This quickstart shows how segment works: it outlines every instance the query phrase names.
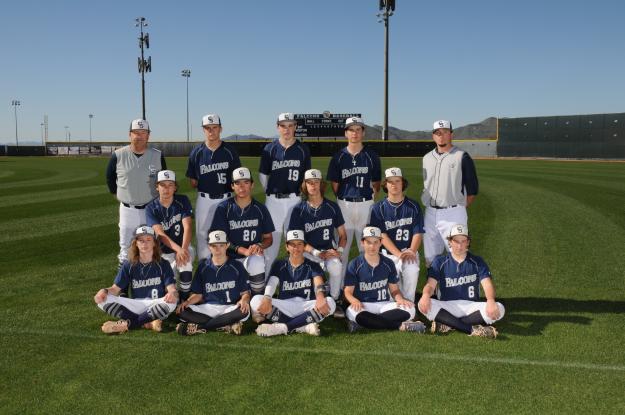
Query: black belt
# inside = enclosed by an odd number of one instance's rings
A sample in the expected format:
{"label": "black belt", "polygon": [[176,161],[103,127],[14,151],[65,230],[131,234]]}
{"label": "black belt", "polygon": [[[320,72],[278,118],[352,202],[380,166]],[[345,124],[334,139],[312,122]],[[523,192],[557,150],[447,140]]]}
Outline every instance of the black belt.
{"label": "black belt", "polygon": [[133,208],[138,209],[140,210],[145,208],[147,204],[141,205],[132,205],[122,202],[122,205],[128,208]]}
{"label": "black belt", "polygon": [[274,197],[280,199],[289,198],[293,195],[298,195],[295,193],[274,193],[272,194],[269,195]]}
{"label": "black belt", "polygon": [[359,198],[341,198],[339,199],[348,202],[361,202],[370,201],[371,199],[362,198],[363,197]]}
{"label": "black belt", "polygon": [[453,205],[451,206],[445,207],[435,206],[431,206],[432,208],[439,209],[445,209],[457,207],[459,205]]}
{"label": "black belt", "polygon": [[203,197],[211,199],[222,199],[225,197],[230,197],[230,193],[220,194],[216,195],[212,195],[207,193],[201,192],[199,192],[200,196]]}

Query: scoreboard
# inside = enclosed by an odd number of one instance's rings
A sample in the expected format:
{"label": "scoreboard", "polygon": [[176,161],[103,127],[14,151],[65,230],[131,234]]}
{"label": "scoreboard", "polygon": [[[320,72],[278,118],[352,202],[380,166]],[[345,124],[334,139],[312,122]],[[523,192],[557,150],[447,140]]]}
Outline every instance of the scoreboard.
{"label": "scoreboard", "polygon": [[346,119],[352,117],[361,117],[361,114],[355,113],[346,113],[334,114],[327,111],[320,114],[295,114],[295,118],[297,125],[295,136],[304,138],[308,137],[321,138],[327,138],[344,137],[344,128]]}

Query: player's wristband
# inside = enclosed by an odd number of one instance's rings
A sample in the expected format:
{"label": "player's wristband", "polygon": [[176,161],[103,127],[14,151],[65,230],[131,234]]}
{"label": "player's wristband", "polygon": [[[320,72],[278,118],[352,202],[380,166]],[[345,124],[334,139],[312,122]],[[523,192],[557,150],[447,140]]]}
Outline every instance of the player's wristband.
{"label": "player's wristband", "polygon": [[267,294],[264,294],[263,297],[271,300],[272,296]]}
{"label": "player's wristband", "polygon": [[344,247],[340,247],[340,246],[336,249],[337,251],[337,252],[342,254],[344,251]]}
{"label": "player's wristband", "polygon": [[313,249],[311,253],[313,256],[318,257],[321,253],[322,252],[316,249]]}
{"label": "player's wristband", "polygon": [[105,288],[100,289],[105,291],[105,294],[109,295],[108,294],[108,290],[109,289]]}
{"label": "player's wristband", "polygon": [[231,244],[228,248],[229,251],[235,255],[239,254],[238,253],[237,250],[238,250],[238,246],[233,244]]}
{"label": "player's wristband", "polygon": [[265,249],[260,241],[259,243],[255,244],[257,245],[262,249],[264,250]]}
{"label": "player's wristband", "polygon": [[326,288],[325,284],[323,284],[315,286],[315,293],[319,293],[320,292],[325,294],[326,292]]}

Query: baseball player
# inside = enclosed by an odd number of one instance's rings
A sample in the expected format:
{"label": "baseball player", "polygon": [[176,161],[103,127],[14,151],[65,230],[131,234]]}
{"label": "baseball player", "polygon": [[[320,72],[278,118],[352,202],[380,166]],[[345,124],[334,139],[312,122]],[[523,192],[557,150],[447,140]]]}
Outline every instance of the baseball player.
{"label": "baseball player", "polygon": [[327,180],[331,182],[333,190],[336,195],[338,204],[344,217],[347,237],[346,247],[342,255],[343,274],[347,265],[352,241],[356,235],[357,240],[361,239],[363,228],[368,224],[375,194],[379,191],[381,178],[381,164],[378,155],[372,150],[363,145],[364,132],[365,125],[362,119],[358,117],[351,117],[346,120],[345,129],[345,135],[348,142],[347,146],[333,156],[328,167]]}
{"label": "baseball player", "polygon": [[158,150],[148,146],[150,131],[148,121],[141,119],[136,119],[131,122],[129,135],[130,141],[129,145],[115,151],[112,155],[107,166],[106,175],[107,184],[110,192],[115,195],[120,203],[119,210],[119,241],[120,251],[118,257],[120,266],[127,257],[128,249],[133,238],[133,232],[141,224],[146,224],[145,205],[157,196],[156,185],[157,173],[167,168],[163,154]]}
{"label": "baseball player", "polygon": [[401,169],[396,166],[385,170],[385,178],[382,184],[383,191],[389,194],[386,198],[374,204],[371,211],[371,225],[380,228],[382,232],[382,254],[393,261],[400,277],[399,287],[404,297],[414,303],[419,273],[419,261],[418,250],[421,244],[423,231],[423,217],[421,209],[417,202],[405,196],[405,192],[409,182],[403,177]]}
{"label": "baseball player", "polygon": [[300,201],[299,194],[305,171],[311,169],[311,158],[308,146],[295,139],[296,122],[293,113],[282,113],[278,115],[277,125],[279,139],[273,141],[265,146],[261,155],[259,171],[259,179],[267,196],[265,203],[271,215],[275,228],[272,245],[266,250],[267,270],[276,258],[279,250],[282,233],[286,232],[286,227],[291,211]]}
{"label": "baseball player", "polygon": [[[320,171],[316,169],[309,169],[305,173],[301,189],[304,200],[294,207],[290,218],[288,230],[298,229],[303,231],[306,242],[304,256],[308,259],[319,263],[323,269],[329,273],[330,294],[336,303],[339,299],[343,276],[341,258],[346,242],[346,234],[343,217],[340,209],[336,203],[325,198],[326,183],[323,179]],[[344,311],[338,305],[334,313],[334,318],[344,318]],[[338,245],[335,239],[335,233],[338,233]]]}
{"label": "baseball player", "polygon": [[425,227],[424,248],[426,266],[430,266],[435,257],[449,247],[446,241],[452,225],[458,223],[467,225],[467,207],[471,205],[478,193],[478,181],[475,166],[469,154],[452,145],[453,128],[450,121],[440,120],[433,123],[433,139],[436,144],[434,149],[423,157],[423,171],[424,187],[421,199],[425,209],[424,229]]}
{"label": "baseball player", "polygon": [[[303,230],[289,230],[286,236],[286,248],[289,255],[287,259],[275,261],[271,269],[269,279],[263,295],[257,295],[252,298],[251,305],[253,312],[266,318],[273,323],[259,325],[255,333],[264,337],[279,335],[285,335],[291,332],[306,333],[315,336],[320,336],[318,323],[335,311],[335,303],[333,299],[325,296],[325,286],[323,276],[323,272],[318,264],[305,258],[303,254],[305,249],[304,234]],[[279,292],[277,299],[272,298],[278,286]]]}
{"label": "baseball player", "polygon": [[196,203],[196,235],[199,260],[205,258],[210,254],[207,245],[207,236],[217,205],[224,199],[230,197],[232,172],[241,165],[239,155],[233,146],[222,141],[220,137],[222,127],[219,115],[215,114],[207,114],[202,119],[203,130],[206,138],[205,142],[193,148],[189,156],[186,175],[190,180],[190,185],[198,191]]}
{"label": "baseball player", "polygon": [[223,201],[217,206],[210,230],[221,230],[225,232],[230,243],[228,250],[229,256],[242,262],[249,275],[252,293],[258,294],[263,292],[265,285],[265,267],[266,261],[265,252],[272,242],[272,233],[275,229],[271,216],[264,205],[252,198],[253,180],[249,168],[241,167],[233,171],[232,181],[233,197]]}
{"label": "baseball player", "polygon": [[345,277],[344,295],[350,305],[346,313],[349,331],[353,333],[363,327],[374,329],[386,329],[424,333],[425,327],[424,323],[409,321],[415,317],[414,303],[404,298],[399,289],[396,268],[392,260],[379,254],[382,237],[381,231],[378,227],[366,226],[363,231],[361,242],[364,252],[349,263]]}
{"label": "baseball player", "polygon": [[157,174],[157,189],[159,196],[149,203],[145,208],[147,225],[152,227],[158,237],[163,258],[169,262],[173,270],[177,272],[180,297],[183,302],[188,298],[191,285],[194,254],[193,248],[190,244],[192,233],[192,207],[187,195],[176,194],[177,186],[175,172],[170,170],[163,170]]}
{"label": "baseball player", "polygon": [[[160,257],[160,250],[154,230],[145,224],[136,229],[129,251],[129,257],[119,270],[112,286],[100,289],[93,298],[95,302],[101,310],[114,317],[119,321],[108,321],[103,324],[102,331],[107,334],[122,333],[142,327],[158,332],[162,331],[162,320],[166,319],[175,309],[178,301],[178,294],[176,290],[173,272],[168,262]],[[118,296],[126,288],[130,288],[131,298]]]}
{"label": "baseball player", "polygon": [[239,336],[242,331],[243,322],[249,318],[250,308],[250,291],[248,283],[248,273],[240,262],[228,257],[227,252],[229,245],[225,232],[218,230],[209,233],[208,245],[211,252],[211,256],[200,261],[193,280],[191,296],[178,307],[177,312],[182,322],[175,328],[180,335],[192,335],[214,329],[222,330]]}
{"label": "baseball player", "polygon": [[[432,332],[446,333],[453,329],[461,331],[472,336],[496,338],[498,331],[490,325],[503,318],[505,311],[504,306],[495,300],[495,289],[490,271],[487,265],[481,257],[473,255],[469,250],[471,239],[465,224],[454,224],[451,228],[448,237],[448,243],[450,247],[450,253],[437,257],[428,270],[428,280],[423,290],[423,294],[418,304],[419,311],[432,322]],[[479,301],[481,285],[487,302]],[[436,291],[438,299],[431,299]]]}

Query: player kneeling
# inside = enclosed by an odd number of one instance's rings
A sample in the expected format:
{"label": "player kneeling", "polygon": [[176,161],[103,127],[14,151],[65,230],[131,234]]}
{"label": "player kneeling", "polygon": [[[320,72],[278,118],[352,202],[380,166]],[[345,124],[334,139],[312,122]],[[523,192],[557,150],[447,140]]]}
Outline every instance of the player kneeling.
{"label": "player kneeling", "polygon": [[[272,266],[264,295],[257,295],[252,298],[251,305],[256,321],[258,317],[270,320],[272,324],[260,324],[255,332],[262,337],[286,334],[293,331],[317,336],[321,333],[317,324],[335,311],[336,305],[332,297],[325,297],[325,286],[323,276],[323,272],[318,264],[305,258],[303,254],[305,249],[304,234],[302,230],[292,230],[287,232],[286,248],[290,256],[286,259],[276,261]],[[271,299],[279,286],[280,290],[277,298]]]}
{"label": "player kneeling", "polygon": [[229,258],[226,253],[229,245],[225,232],[217,230],[209,233],[208,244],[211,255],[199,262],[191,287],[192,295],[178,307],[177,312],[182,322],[175,328],[180,335],[193,335],[199,333],[204,333],[208,330],[221,330],[237,335],[241,334],[243,322],[249,318],[250,308],[249,304],[250,296],[250,291],[248,283],[248,274],[244,267],[239,261]]}
{"label": "player kneeling", "polygon": [[187,196],[175,193],[178,188],[174,171],[164,170],[157,174],[157,189],[159,196],[146,205],[147,224],[153,228],[159,239],[163,258],[169,262],[173,271],[177,271],[180,297],[185,301],[188,297],[191,284],[194,255],[194,248],[190,245],[192,232],[192,206]]}
{"label": "player kneeling", "polygon": [[[158,332],[162,331],[162,321],[175,310],[178,299],[173,272],[168,262],[161,258],[160,250],[154,230],[150,227],[144,225],[136,228],[128,253],[128,259],[123,262],[111,287],[100,289],[94,299],[99,308],[108,314],[119,319],[118,321],[108,321],[103,324],[102,331],[108,334],[123,333],[129,330],[144,327]],[[130,287],[132,298],[119,297],[120,292]]]}
{"label": "player kneeling", "polygon": [[363,327],[371,329],[389,329],[425,333],[425,325],[419,321],[415,322],[410,321],[415,317],[415,308],[413,303],[403,297],[398,286],[398,279],[395,265],[392,260],[379,254],[382,236],[380,228],[369,226],[364,228],[361,242],[364,252],[349,263],[345,277],[344,295],[350,305],[346,312],[349,332],[353,332]]}
{"label": "player kneeling", "polygon": [[[496,338],[497,330],[490,325],[504,317],[505,310],[502,304],[495,301],[495,289],[488,266],[480,257],[474,255],[469,252],[470,239],[467,227],[461,224],[454,224],[447,239],[450,247],[450,253],[436,257],[428,271],[428,280],[423,290],[423,294],[418,304],[420,312],[426,316],[432,322],[432,332],[445,333],[455,329],[473,336]],[[486,302],[478,302],[480,285],[484,291]],[[430,298],[438,290],[438,300]]]}

